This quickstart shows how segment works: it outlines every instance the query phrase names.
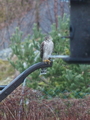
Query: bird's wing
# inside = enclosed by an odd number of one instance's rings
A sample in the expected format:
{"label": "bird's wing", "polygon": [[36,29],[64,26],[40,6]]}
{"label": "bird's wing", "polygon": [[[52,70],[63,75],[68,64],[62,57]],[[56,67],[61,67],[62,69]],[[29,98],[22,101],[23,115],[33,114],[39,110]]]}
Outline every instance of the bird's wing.
{"label": "bird's wing", "polygon": [[44,40],[41,44],[40,49],[40,57],[43,58],[43,54],[44,50],[43,51],[44,44]]}

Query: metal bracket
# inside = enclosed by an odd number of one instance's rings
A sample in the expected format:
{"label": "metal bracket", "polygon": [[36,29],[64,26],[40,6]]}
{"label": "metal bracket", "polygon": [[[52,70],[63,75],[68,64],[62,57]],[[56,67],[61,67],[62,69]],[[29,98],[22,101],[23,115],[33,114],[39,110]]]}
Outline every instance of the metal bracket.
{"label": "metal bracket", "polygon": [[54,58],[54,59],[58,58],[65,59],[63,58],[68,58],[70,56],[66,55],[50,55],[49,58]]}

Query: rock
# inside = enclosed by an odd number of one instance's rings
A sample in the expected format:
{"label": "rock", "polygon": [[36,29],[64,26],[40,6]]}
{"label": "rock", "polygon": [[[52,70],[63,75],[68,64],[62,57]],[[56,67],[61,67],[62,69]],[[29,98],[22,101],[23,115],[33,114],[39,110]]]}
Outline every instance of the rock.
{"label": "rock", "polygon": [[0,51],[0,59],[5,60],[9,60],[7,59],[11,56],[12,52],[11,48],[5,48],[7,49],[2,49],[4,50]]}

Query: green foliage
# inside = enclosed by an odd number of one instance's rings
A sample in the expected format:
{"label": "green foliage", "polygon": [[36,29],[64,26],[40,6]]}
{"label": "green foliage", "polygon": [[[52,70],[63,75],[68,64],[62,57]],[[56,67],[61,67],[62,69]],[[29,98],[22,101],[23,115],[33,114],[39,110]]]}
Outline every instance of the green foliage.
{"label": "green foliage", "polygon": [[[53,66],[52,68],[48,68],[48,72],[47,75],[44,76],[46,80],[46,82],[42,80],[39,76],[40,70],[36,71],[29,76],[27,81],[27,85],[31,88],[37,89],[41,90],[44,94],[46,98],[48,97],[52,97],[59,96],[64,98],[69,97],[74,98],[80,98],[84,96],[86,94],[90,93],[90,78],[89,80],[90,74],[90,65],[78,65],[69,64],[65,63],[62,59],[57,59],[53,60]],[[11,47],[13,51],[13,55],[14,53],[17,57],[17,60],[14,62],[10,60],[9,60],[12,65],[18,70],[21,72],[33,64],[40,61],[39,54],[40,46],[41,42],[44,38],[45,35],[41,33],[41,29],[40,31],[37,31],[37,27],[35,23],[33,30],[33,35],[31,39],[30,36],[26,36],[28,37],[23,41],[25,42],[21,42],[22,38],[22,31],[21,33],[17,27],[15,34],[12,36],[11,41]],[[63,19],[62,20],[59,16],[58,21],[58,29],[56,30],[55,24],[51,25],[52,29],[50,33],[51,37],[52,36],[54,43],[54,50],[53,54],[55,55],[59,54],[60,55],[69,55],[69,40],[61,37],[62,36],[69,36],[69,21],[67,17],[65,15]]]}
{"label": "green foliage", "polygon": [[37,46],[38,48],[38,45],[36,41],[30,40],[30,36],[29,34],[23,43],[22,40],[22,32],[19,31],[19,28],[16,28],[16,30],[15,34],[12,35],[11,42],[11,46],[13,53],[14,56],[15,54],[17,58],[14,62],[9,59],[10,63],[19,71],[22,72],[23,71],[30,66],[35,63],[35,61],[39,58],[37,57],[39,54],[38,50],[37,52],[34,46]]}

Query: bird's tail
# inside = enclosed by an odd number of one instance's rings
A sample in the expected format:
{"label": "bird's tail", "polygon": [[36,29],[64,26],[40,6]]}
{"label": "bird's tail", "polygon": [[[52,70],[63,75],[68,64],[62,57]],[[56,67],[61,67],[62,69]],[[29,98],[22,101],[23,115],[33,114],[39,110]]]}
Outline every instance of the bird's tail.
{"label": "bird's tail", "polygon": [[40,75],[47,74],[47,69],[46,68],[42,68],[40,74]]}

